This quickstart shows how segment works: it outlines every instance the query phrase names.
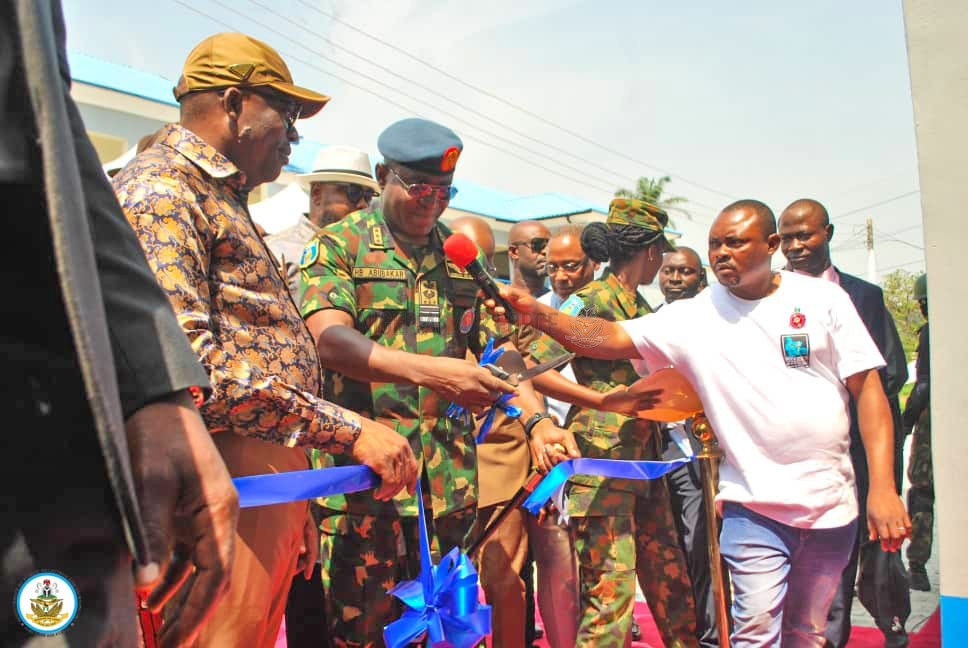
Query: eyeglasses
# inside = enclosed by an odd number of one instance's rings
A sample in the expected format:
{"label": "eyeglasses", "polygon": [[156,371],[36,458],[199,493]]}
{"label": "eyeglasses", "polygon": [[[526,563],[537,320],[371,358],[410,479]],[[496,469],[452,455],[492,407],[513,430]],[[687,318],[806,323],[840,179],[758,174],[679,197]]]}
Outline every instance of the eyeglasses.
{"label": "eyeglasses", "polygon": [[458,189],[452,185],[435,185],[423,183],[417,183],[409,184],[401,178],[399,174],[390,166],[389,171],[404,188],[411,197],[418,200],[425,200],[432,197],[436,202],[446,202],[451,200],[456,196]]}
{"label": "eyeglasses", "polygon": [[587,264],[588,260],[586,257],[583,261],[567,261],[560,264],[549,262],[546,264],[547,274],[550,276],[556,274],[559,270],[563,270],[567,274],[573,274],[582,269]]}
{"label": "eyeglasses", "polygon": [[353,204],[357,204],[363,199],[367,205],[378,195],[373,189],[352,183],[338,183],[343,190],[349,202]]}
{"label": "eyeglasses", "polygon": [[541,253],[546,247],[549,241],[549,238],[541,237],[535,237],[527,241],[512,241],[509,245],[516,246],[526,246],[533,252],[537,254]]}
{"label": "eyeglasses", "polygon": [[301,103],[295,102],[290,100],[279,93],[251,88],[246,88],[245,90],[261,97],[276,110],[278,110],[283,117],[287,132],[293,131],[295,127],[295,123],[299,118],[303,107]]}

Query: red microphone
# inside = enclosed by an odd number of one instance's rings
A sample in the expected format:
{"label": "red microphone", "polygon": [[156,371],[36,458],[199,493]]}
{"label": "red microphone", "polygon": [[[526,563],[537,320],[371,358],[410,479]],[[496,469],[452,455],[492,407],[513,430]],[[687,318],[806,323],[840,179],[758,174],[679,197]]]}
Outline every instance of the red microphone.
{"label": "red microphone", "polygon": [[443,247],[445,254],[454,264],[468,272],[487,297],[495,301],[495,303],[504,307],[506,319],[513,324],[517,322],[516,314],[512,307],[500,294],[497,283],[478,260],[479,250],[476,244],[468,237],[461,233],[454,233],[444,242]]}

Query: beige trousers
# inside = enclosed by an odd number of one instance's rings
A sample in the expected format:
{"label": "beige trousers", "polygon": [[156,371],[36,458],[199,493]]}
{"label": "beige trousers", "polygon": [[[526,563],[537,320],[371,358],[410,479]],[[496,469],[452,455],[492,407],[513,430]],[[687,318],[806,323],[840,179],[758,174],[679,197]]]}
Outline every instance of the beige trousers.
{"label": "beige trousers", "polygon": [[[308,502],[284,504],[241,509],[237,530],[235,558],[231,573],[230,589],[203,630],[196,645],[202,648],[273,647],[281,624],[308,513]],[[305,449],[285,447],[229,433],[217,433],[213,438],[232,477],[307,469],[309,465]]]}

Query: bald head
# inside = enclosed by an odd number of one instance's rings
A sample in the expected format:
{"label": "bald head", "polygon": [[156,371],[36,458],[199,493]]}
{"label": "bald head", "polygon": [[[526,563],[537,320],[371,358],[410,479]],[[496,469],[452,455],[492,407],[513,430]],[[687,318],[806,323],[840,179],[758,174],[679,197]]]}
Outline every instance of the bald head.
{"label": "bald head", "polygon": [[474,216],[461,216],[450,222],[449,226],[452,231],[462,233],[472,240],[481,250],[487,260],[492,263],[495,252],[495,242],[492,230],[489,225],[484,219]]}
{"label": "bald head", "polygon": [[560,300],[564,300],[577,290],[593,280],[599,264],[588,258],[581,245],[582,225],[567,225],[560,228],[552,235],[547,248],[547,271],[552,289]]}
{"label": "bald head", "polygon": [[781,214],[779,225],[781,250],[786,258],[790,269],[818,277],[831,264],[829,244],[834,232],[834,226],[830,224],[827,209],[819,202],[812,199],[799,199],[790,204]]}
{"label": "bald head", "polygon": [[755,225],[763,235],[764,238],[777,232],[777,228],[775,216],[771,209],[763,202],[753,199],[743,199],[732,203],[722,210],[720,217],[733,213],[741,212],[745,213],[747,217],[752,216]]}
{"label": "bald head", "polygon": [[514,224],[511,228],[508,235],[508,251],[509,259],[515,270],[513,280],[515,284],[526,288],[533,294],[541,294],[544,290],[544,282],[547,275],[546,267],[547,259],[547,244],[550,237],[550,231],[545,225],[537,221],[524,221]]}

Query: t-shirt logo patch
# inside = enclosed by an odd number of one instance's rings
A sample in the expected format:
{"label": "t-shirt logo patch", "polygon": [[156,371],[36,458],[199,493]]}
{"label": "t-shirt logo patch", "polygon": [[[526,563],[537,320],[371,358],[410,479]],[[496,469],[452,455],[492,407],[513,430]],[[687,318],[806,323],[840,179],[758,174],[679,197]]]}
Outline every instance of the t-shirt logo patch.
{"label": "t-shirt logo patch", "polygon": [[809,337],[807,334],[781,335],[781,349],[786,366],[790,368],[805,368],[809,367],[810,357],[810,350]]}

